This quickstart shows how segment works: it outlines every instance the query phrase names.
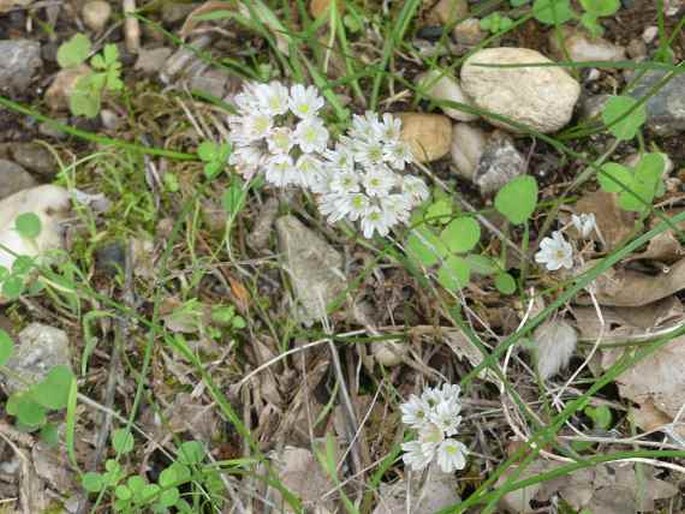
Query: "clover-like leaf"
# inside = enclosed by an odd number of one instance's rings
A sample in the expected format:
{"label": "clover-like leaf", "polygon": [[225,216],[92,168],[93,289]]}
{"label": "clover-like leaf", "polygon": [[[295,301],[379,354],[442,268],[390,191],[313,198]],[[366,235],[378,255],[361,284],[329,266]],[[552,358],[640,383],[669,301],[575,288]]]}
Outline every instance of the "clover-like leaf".
{"label": "clover-like leaf", "polygon": [[607,192],[614,192],[618,193],[630,187],[633,181],[633,173],[626,167],[617,163],[607,163],[602,165],[600,173],[598,175],[598,181],[603,190]]}
{"label": "clover-like leaf", "polygon": [[31,391],[32,398],[38,403],[44,407],[54,410],[65,408],[67,404],[74,376],[72,370],[67,366],[62,365],[53,367],[46,377],[39,383],[34,386]]}
{"label": "clover-like leaf", "polygon": [[646,122],[646,109],[644,104],[638,105],[638,100],[628,96],[613,96],[606,104],[602,112],[602,119],[611,134],[619,140],[629,140],[635,137],[639,129]]}
{"label": "clover-like leaf", "polygon": [[10,358],[13,353],[14,349],[14,344],[12,339],[6,331],[0,329],[0,366],[4,365]]}
{"label": "clover-like leaf", "polygon": [[532,13],[535,18],[542,23],[552,25],[565,23],[574,18],[574,13],[571,7],[569,0],[535,0],[533,4]]}
{"label": "clover-like leaf", "polygon": [[480,239],[481,233],[479,224],[472,217],[460,217],[453,220],[445,227],[441,233],[440,238],[451,252],[458,253],[464,253],[473,249]]}
{"label": "clover-like leaf", "polygon": [[470,268],[467,260],[458,256],[449,256],[439,269],[437,275],[438,284],[451,291],[457,291],[469,284],[468,283],[470,278]]}
{"label": "clover-like leaf", "polygon": [[495,208],[513,224],[521,224],[528,220],[535,210],[537,204],[538,188],[536,180],[530,176],[521,176],[515,178],[506,184],[503,188],[499,190],[495,198]]}
{"label": "clover-like leaf", "polygon": [[621,5],[620,0],[580,0],[580,4],[586,12],[590,13],[596,16],[609,16],[616,13],[620,9]]}
{"label": "clover-like leaf", "polygon": [[86,60],[91,51],[91,43],[87,36],[81,33],[77,33],[59,47],[57,54],[57,62],[61,68],[70,68],[78,66]]}
{"label": "clover-like leaf", "polygon": [[34,239],[40,235],[42,227],[41,219],[35,213],[27,212],[17,216],[15,220],[15,230],[23,237],[29,239]]}
{"label": "clover-like leaf", "polygon": [[132,451],[134,446],[134,440],[133,436],[130,431],[125,428],[121,428],[113,431],[111,438],[112,442],[112,446],[116,452],[122,454],[126,454]]}
{"label": "clover-like leaf", "polygon": [[426,267],[431,267],[448,254],[448,250],[445,244],[429,227],[424,226],[420,226],[412,229],[405,246],[407,254],[411,259]]}
{"label": "clover-like leaf", "polygon": [[516,283],[514,279],[509,273],[503,272],[496,275],[494,284],[497,290],[503,294],[508,295],[513,294],[516,290]]}

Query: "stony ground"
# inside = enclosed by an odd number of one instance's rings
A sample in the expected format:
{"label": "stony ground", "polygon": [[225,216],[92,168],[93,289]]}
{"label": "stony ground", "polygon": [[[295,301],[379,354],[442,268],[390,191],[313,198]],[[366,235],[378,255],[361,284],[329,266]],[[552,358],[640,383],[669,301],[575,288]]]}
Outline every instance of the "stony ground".
{"label": "stony ground", "polygon": [[[192,512],[548,512],[682,512],[685,508],[685,430],[681,421],[685,399],[685,266],[682,229],[685,171],[685,4],[679,0],[623,0],[617,13],[600,19],[603,35],[592,38],[576,19],[557,26],[533,18],[529,1],[339,1],[340,14],[331,13],[330,2],[209,2],[66,0],[0,0],[0,328],[13,340],[13,354],[0,362],[0,512],[185,512],[167,490],[176,490]],[[333,137],[345,132],[350,116],[369,109],[396,114],[416,162],[411,169],[427,181],[432,195],[419,212],[432,232],[463,214],[479,222],[469,281],[452,288],[454,277],[441,276],[436,263],[417,263],[407,250],[411,229],[402,226],[385,237],[363,238],[353,223],[331,225],[317,209],[317,195],[240,178],[232,166],[202,157],[201,144],[231,139],[227,116],[246,81],[317,84],[327,99],[324,115]],[[469,449],[464,470],[412,472],[401,459],[401,444],[414,436],[402,423],[400,405],[427,385],[462,384],[460,440]],[[621,190],[607,191],[595,175],[605,162],[637,167],[645,151],[664,155],[661,193],[641,214],[622,208]],[[73,96],[109,44],[116,45],[123,85],[103,92],[93,116],[74,115]],[[524,174],[537,179],[538,205],[525,224],[508,224],[493,199],[504,186]],[[53,368],[72,369],[75,386],[45,415],[17,405],[22,390],[44,382]],[[601,118],[606,104],[618,93],[644,100],[646,117],[636,136],[617,139]],[[551,271],[534,258],[543,240],[564,226],[577,253],[570,270]],[[66,66],[63,47],[78,33],[89,37],[88,59]],[[586,237],[572,230],[571,214],[595,214],[597,231]],[[28,238],[17,224],[19,214],[36,213],[41,233]],[[497,261],[513,290],[476,266]],[[135,496],[136,483],[159,488],[145,501]],[[493,12],[515,23],[489,31],[487,23],[504,23]],[[193,471],[183,480],[174,465]],[[163,485],[173,468],[176,486]],[[109,488],[91,485],[110,478]]]}

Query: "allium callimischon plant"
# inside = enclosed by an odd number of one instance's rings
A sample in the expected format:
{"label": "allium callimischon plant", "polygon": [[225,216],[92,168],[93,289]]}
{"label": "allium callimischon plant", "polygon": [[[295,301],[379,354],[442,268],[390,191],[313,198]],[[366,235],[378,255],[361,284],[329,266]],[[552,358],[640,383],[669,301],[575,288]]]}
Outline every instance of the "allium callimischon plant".
{"label": "allium callimischon plant", "polygon": [[414,470],[422,470],[435,461],[441,470],[447,473],[463,469],[466,464],[466,456],[468,452],[466,446],[455,438],[462,419],[460,415],[461,410],[460,389],[459,385],[443,384],[442,388],[426,388],[420,396],[412,395],[409,400],[401,405],[402,422],[417,431],[417,439],[402,444],[404,462]]}
{"label": "allium callimischon plant", "polygon": [[410,147],[400,139],[401,121],[387,113],[381,117],[370,111],[363,116],[354,115],[350,131],[335,142],[334,148],[329,148],[329,132],[318,112],[324,107],[324,101],[315,88],[296,85],[288,88],[278,82],[266,84],[248,83],[235,100],[238,113],[229,117],[230,140],[233,145],[230,163],[236,167],[237,171],[248,178],[263,170],[265,181],[277,187],[296,186],[310,190],[318,195],[318,206],[331,224],[346,218],[350,223],[359,221],[363,235],[369,239],[376,233],[386,237],[392,227],[409,221],[411,210],[430,196],[428,189],[422,178],[403,173],[412,159]]}

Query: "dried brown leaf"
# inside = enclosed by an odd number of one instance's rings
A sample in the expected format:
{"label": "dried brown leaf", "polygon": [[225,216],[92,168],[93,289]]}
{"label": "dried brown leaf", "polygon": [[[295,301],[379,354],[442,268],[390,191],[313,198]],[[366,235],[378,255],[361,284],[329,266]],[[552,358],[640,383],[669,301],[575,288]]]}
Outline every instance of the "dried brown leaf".
{"label": "dried brown leaf", "polygon": [[596,191],[583,195],[575,205],[575,210],[577,214],[590,213],[594,214],[597,226],[606,244],[606,249],[610,250],[616,247],[632,233],[635,225],[635,215],[622,209],[618,205],[618,195],[615,193],[608,193],[601,191]]}

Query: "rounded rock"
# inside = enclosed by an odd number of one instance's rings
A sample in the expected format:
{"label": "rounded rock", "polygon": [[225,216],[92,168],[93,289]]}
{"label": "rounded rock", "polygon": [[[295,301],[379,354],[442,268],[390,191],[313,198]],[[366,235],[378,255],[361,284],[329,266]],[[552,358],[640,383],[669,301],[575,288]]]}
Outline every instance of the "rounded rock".
{"label": "rounded rock", "polygon": [[419,162],[429,162],[437,160],[449,154],[452,137],[452,124],[449,117],[439,114],[430,114],[411,112],[397,113],[402,123],[401,139],[410,145],[414,158]]}
{"label": "rounded rock", "polygon": [[[481,50],[473,54],[464,64],[461,71],[461,84],[464,91],[477,106],[543,133],[555,132],[565,126],[570,120],[581,90],[579,83],[561,68],[552,66],[538,66],[542,64],[547,65],[553,62],[535,50],[520,48],[507,48],[502,47]],[[504,121],[490,120],[493,124],[515,131],[520,131]],[[495,67],[499,65],[518,65],[531,64],[523,67]],[[480,66],[482,64],[495,66]]]}
{"label": "rounded rock", "polygon": [[45,100],[47,104],[52,111],[68,111],[69,107],[69,99],[79,79],[90,73],[90,68],[86,65],[82,65],[76,68],[70,68],[59,71],[45,94]]}
{"label": "rounded rock", "polygon": [[[418,78],[418,82],[421,88],[426,90],[427,96],[430,100],[441,102],[453,102],[471,105],[471,101],[463,92],[457,79],[447,72],[435,69],[422,74]],[[438,105],[446,115],[458,121],[474,121],[480,117],[455,107],[449,107],[445,105]]]}
{"label": "rounded rock", "polygon": [[556,31],[551,31],[548,37],[549,45],[553,55],[560,60],[566,60],[566,53],[567,51],[569,60],[577,62],[600,61],[621,61],[626,59],[626,50],[622,46],[616,45],[600,37],[592,37],[584,31],[567,27],[561,28],[561,46]]}
{"label": "rounded rock", "polygon": [[83,6],[82,13],[82,17],[85,25],[95,32],[100,32],[105,27],[111,16],[112,10],[110,5],[108,2],[101,0],[93,0],[88,2]]}
{"label": "rounded rock", "polygon": [[458,175],[468,180],[472,181],[479,161],[487,144],[487,135],[484,130],[466,123],[456,123],[453,127],[453,135],[451,147],[451,151],[452,159]]}

